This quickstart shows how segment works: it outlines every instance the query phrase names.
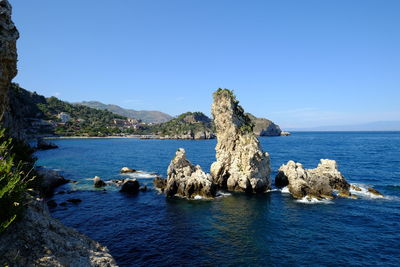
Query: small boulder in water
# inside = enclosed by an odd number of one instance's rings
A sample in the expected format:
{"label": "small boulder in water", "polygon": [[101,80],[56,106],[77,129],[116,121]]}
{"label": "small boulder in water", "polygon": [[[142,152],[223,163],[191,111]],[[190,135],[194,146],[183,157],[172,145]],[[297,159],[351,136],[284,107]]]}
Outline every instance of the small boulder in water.
{"label": "small boulder in water", "polygon": [[383,197],[384,197],[384,195],[380,193],[380,192],[373,188],[368,188],[368,192],[369,192],[374,195],[376,196]]}
{"label": "small boulder in water", "polygon": [[122,185],[120,192],[128,193],[131,194],[135,194],[139,192],[139,188],[140,188],[139,182],[135,179],[127,179]]}
{"label": "small boulder in water", "polygon": [[100,177],[96,176],[95,176],[93,180],[94,182],[94,187],[96,188],[100,188],[106,186],[106,184]]}
{"label": "small boulder in water", "polygon": [[355,185],[351,185],[351,189],[352,189],[359,192],[360,191],[361,191],[363,190],[359,187]]}
{"label": "small boulder in water", "polygon": [[120,173],[133,173],[138,172],[134,169],[132,169],[127,167],[123,167],[120,171]]}
{"label": "small boulder in water", "polygon": [[142,186],[138,189],[142,192],[146,192],[148,189],[146,185]]}

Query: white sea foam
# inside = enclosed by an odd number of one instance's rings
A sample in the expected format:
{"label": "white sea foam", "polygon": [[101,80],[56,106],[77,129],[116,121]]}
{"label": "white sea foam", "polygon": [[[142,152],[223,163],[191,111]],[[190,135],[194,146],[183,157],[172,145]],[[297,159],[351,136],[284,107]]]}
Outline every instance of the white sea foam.
{"label": "white sea foam", "polygon": [[120,175],[126,176],[133,177],[131,178],[146,179],[151,179],[157,176],[156,174],[144,172],[137,172],[133,173],[125,173]]}
{"label": "white sea foam", "polygon": [[362,198],[373,199],[394,199],[394,197],[388,196],[382,196],[376,195],[368,191],[369,186],[364,184],[363,184],[353,183],[355,184],[350,184],[358,187],[362,190],[360,191],[355,190],[351,188],[350,189],[350,193]]}
{"label": "white sea foam", "polygon": [[197,195],[193,198],[196,200],[200,200],[204,198],[203,197],[199,195]]}
{"label": "white sea foam", "polygon": [[318,200],[317,198],[309,197],[304,197],[304,198],[296,200],[296,202],[306,204],[335,204],[330,200],[326,199]]}
{"label": "white sea foam", "polygon": [[225,197],[233,195],[232,194],[228,192],[221,191],[217,191],[216,196],[217,197]]}
{"label": "white sea foam", "polygon": [[275,188],[273,189],[267,190],[267,192],[279,192],[282,190],[280,189]]}
{"label": "white sea foam", "polygon": [[290,194],[288,187],[286,187],[288,186],[284,187],[281,189],[280,190],[281,192],[286,194]]}

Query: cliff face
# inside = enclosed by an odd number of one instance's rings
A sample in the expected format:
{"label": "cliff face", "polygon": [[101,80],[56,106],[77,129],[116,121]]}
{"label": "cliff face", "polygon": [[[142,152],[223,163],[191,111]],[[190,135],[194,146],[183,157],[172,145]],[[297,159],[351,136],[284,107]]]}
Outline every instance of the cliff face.
{"label": "cliff face", "polygon": [[26,211],[22,220],[10,226],[8,230],[0,236],[0,266],[88,266],[117,266],[107,248],[79,233],[75,230],[64,225],[49,215],[45,202],[36,200],[33,196],[28,202]]}
{"label": "cliff face", "polygon": [[212,107],[212,111],[218,142],[216,148],[216,155],[217,161],[212,164],[211,169],[211,174],[219,187],[234,191],[259,192],[263,192],[270,188],[271,184],[270,179],[270,161],[268,153],[263,153],[259,142],[253,132],[253,124],[240,105],[231,91],[226,89],[219,89],[214,94],[214,101]]}
{"label": "cliff face", "polygon": [[258,118],[249,113],[245,114],[250,117],[250,118],[254,124],[254,126],[253,131],[255,135],[260,136],[280,136],[282,131],[278,125],[274,123],[270,120],[263,118]]}
{"label": "cliff face", "polygon": [[14,24],[11,19],[11,14],[12,10],[11,6],[7,0],[0,0],[0,118],[3,126],[10,128],[10,133],[13,134],[17,131],[13,131],[13,125],[11,116],[9,112],[9,106],[8,93],[11,81],[17,75],[17,55],[16,42],[19,37],[19,34]]}

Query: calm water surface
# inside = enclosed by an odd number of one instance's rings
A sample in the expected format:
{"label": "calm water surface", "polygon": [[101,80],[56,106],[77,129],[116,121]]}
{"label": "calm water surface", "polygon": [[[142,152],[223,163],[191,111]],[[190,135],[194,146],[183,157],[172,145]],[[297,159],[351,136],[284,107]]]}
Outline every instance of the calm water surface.
{"label": "calm water surface", "polygon": [[[68,184],[56,190],[73,190],[72,194],[57,194],[53,198],[59,203],[69,198],[79,198],[83,200],[81,204],[51,209],[52,215],[63,222],[107,246],[120,266],[275,266],[287,265],[304,266],[334,266],[342,265],[361,266],[370,265],[399,266],[400,258],[400,132],[373,133],[361,132],[337,133],[295,133],[290,137],[260,138],[263,148],[270,153],[274,177],[279,166],[290,160],[301,161],[306,168],[314,168],[321,157],[337,160],[340,169],[349,182],[372,186],[387,196],[381,200],[364,196],[358,200],[338,199],[330,202],[307,204],[294,200],[290,195],[275,191],[260,195],[234,194],[211,201],[199,200],[167,199],[154,190],[133,196],[129,196],[119,193],[116,188],[108,186],[106,191],[94,189],[90,177],[99,176],[106,180],[122,178],[119,174],[120,168],[125,166],[166,176],[166,170],[178,147],[186,148],[188,159],[208,171],[215,157],[215,140],[195,141],[173,140],[102,139],[75,139],[55,140],[60,149],[38,152],[38,165],[59,169],[68,178],[78,181],[77,185]],[[139,179],[142,184],[152,185],[151,178],[143,177]]]}

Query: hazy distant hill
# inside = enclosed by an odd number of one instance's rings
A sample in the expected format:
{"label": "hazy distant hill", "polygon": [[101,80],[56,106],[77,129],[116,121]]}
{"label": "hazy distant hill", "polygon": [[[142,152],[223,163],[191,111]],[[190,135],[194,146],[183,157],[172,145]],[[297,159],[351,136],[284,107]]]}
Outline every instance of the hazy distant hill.
{"label": "hazy distant hill", "polygon": [[361,124],[349,125],[326,126],[325,126],[305,128],[293,128],[289,130],[294,131],[400,131],[400,121],[377,121],[379,122],[374,122]]}
{"label": "hazy distant hill", "polygon": [[74,104],[82,105],[97,109],[103,110],[107,110],[119,115],[131,118],[138,119],[142,120],[143,122],[150,123],[160,123],[168,121],[172,119],[172,116],[162,112],[158,111],[138,111],[130,109],[125,109],[117,105],[108,104],[104,104],[100,102],[96,101],[85,101],[78,103]]}

